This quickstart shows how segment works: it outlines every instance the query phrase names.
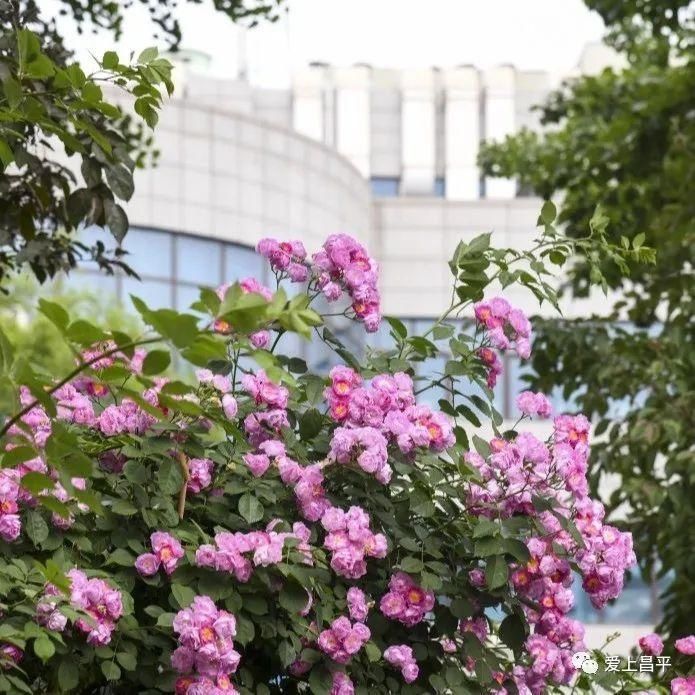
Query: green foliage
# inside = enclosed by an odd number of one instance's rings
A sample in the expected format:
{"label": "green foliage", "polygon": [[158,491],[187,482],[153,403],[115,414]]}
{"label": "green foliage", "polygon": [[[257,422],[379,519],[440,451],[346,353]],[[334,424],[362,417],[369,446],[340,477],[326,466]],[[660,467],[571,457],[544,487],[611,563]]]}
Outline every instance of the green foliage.
{"label": "green foliage", "polygon": [[[129,272],[120,249],[108,253],[102,241],[90,249],[74,239],[74,232],[80,224],[105,226],[119,245],[128,230],[128,219],[119,201],[128,201],[133,193],[133,170],[143,157],[142,148],[150,143],[139,123],[139,118],[151,128],[156,124],[163,90],[171,94],[170,63],[157,56],[157,49],[147,49],[131,64],[122,62],[114,52],[107,52],[90,75],[71,59],[53,25],[41,18],[33,0],[18,2],[0,1],[0,73],[2,80],[0,99],[0,242],[5,250],[0,258],[0,284],[14,271],[27,265],[40,281],[73,267],[81,256],[88,255],[108,272],[117,266]],[[134,99],[135,120],[112,102],[114,90],[120,91]],[[80,171],[84,186],[75,176]]]}
{"label": "green foliage", "polygon": [[[598,267],[608,287],[616,291],[615,301],[599,319],[536,323],[540,333],[535,351],[533,385],[546,390],[558,385],[586,413],[593,416],[604,439],[593,449],[596,490],[604,473],[617,474],[620,482],[607,501],[611,509],[627,513],[645,579],[668,574],[670,585],[665,594],[664,628],[676,636],[691,632],[695,593],[695,568],[690,550],[695,540],[695,511],[688,501],[695,493],[692,460],[692,416],[695,406],[693,267],[695,263],[695,54],[693,40],[693,3],[686,2],[586,0],[608,21],[611,41],[628,52],[629,66],[622,72],[607,70],[596,76],[582,77],[567,84],[541,107],[542,122],[551,128],[541,135],[525,131],[500,143],[487,144],[480,157],[486,174],[515,177],[546,199],[559,194],[563,200],[558,222],[571,237],[581,237],[596,206],[600,204],[603,217],[610,221],[605,238],[634,252],[627,262],[631,274],[629,282],[607,258],[583,250],[569,267],[569,285],[576,296],[586,295]],[[644,243],[657,250],[655,263],[645,265]]]}
{"label": "green foliage", "polygon": [[[117,303],[115,298],[94,295],[87,291],[62,288],[60,282],[42,289],[31,275],[23,274],[7,285],[8,294],[0,294],[0,332],[14,347],[15,353],[22,355],[35,371],[42,375],[65,374],[74,366],[74,353],[61,338],[60,327],[56,322],[61,323],[60,314],[64,315],[64,326],[70,316],[116,330],[131,332],[138,329],[138,320],[125,312]],[[5,414],[12,411],[14,396],[9,384],[0,384],[0,413]]]}
{"label": "green foliage", "polygon": [[[556,292],[545,281],[545,257],[554,252],[573,254],[577,248],[616,254],[621,263],[634,252],[607,244],[600,223],[592,235],[575,243],[554,229],[554,209],[544,207],[537,244],[531,252],[490,248],[488,234],[458,246],[450,264],[454,286],[451,305],[424,336],[410,336],[401,321],[391,319],[395,347],[360,360],[326,330],[304,294],[289,298],[281,289],[269,300],[230,288],[221,302],[204,289],[192,313],[150,309],[140,300],[133,301],[147,328],[141,334],[101,327],[48,300],[40,301],[40,312],[79,364],[59,380],[44,374],[1,333],[2,381],[17,391],[24,384],[31,393],[2,427],[3,469],[42,457],[49,473],[29,472],[20,482],[38,503],[22,510],[23,534],[13,543],[0,542],[0,604],[3,610],[0,641],[25,650],[20,667],[0,673],[0,692],[60,693],[65,692],[171,693],[175,677],[169,660],[176,641],[171,627],[176,612],[204,594],[237,616],[236,644],[244,656],[234,681],[241,693],[330,693],[334,664],[314,646],[317,632],[346,611],[346,591],[353,583],[331,570],[317,523],[310,530],[311,564],[295,539],[285,543],[281,562],[257,565],[246,583],[194,563],[195,550],[222,530],[246,532],[277,524],[273,530],[289,532],[298,515],[293,487],[282,483],[275,468],[256,478],[241,458],[251,450],[242,423],[260,407],[240,386],[241,374],[263,367],[271,378],[289,387],[288,425],[277,435],[300,466],[322,465],[326,495],[341,508],[359,504],[369,513],[372,529],[388,536],[388,557],[370,562],[358,585],[377,601],[397,567],[438,597],[431,616],[409,629],[372,609],[369,619],[371,639],[348,667],[361,693],[490,692],[494,675],[529,659],[522,646],[529,628],[521,597],[509,586],[510,571],[530,558],[524,540],[539,532],[534,514],[488,519],[471,512],[465,500],[478,473],[462,459],[471,444],[487,455],[490,446],[476,433],[484,420],[499,437],[501,420],[489,399],[471,395],[471,385],[485,378],[470,337],[450,324],[494,281],[518,282],[554,305]],[[328,439],[337,424],[321,412],[325,377],[309,374],[301,360],[253,348],[247,334],[260,329],[319,336],[367,379],[380,372],[415,371],[416,363],[450,354],[446,376],[424,384],[419,392],[437,386],[448,389],[447,409],[456,424],[457,442],[441,454],[425,448],[414,457],[392,451],[393,479],[385,486],[354,465],[327,465]],[[124,613],[108,646],[92,647],[72,625],[83,615],[69,602],[67,572],[74,566],[122,591]],[[84,426],[58,409],[54,398],[59,387],[87,379],[97,414],[129,398],[153,419],[147,427],[108,434],[101,427]],[[149,550],[150,534],[163,529],[177,535],[186,553],[175,573],[141,577],[132,566],[137,556]],[[172,362],[186,361],[228,377],[240,411],[231,419],[224,413],[220,393],[207,382],[159,381],[156,376]],[[422,676],[408,686],[381,657],[386,647],[401,643],[412,645]],[[64,632],[47,630],[34,619],[46,581],[61,590],[51,598],[70,624]],[[189,460],[208,457],[215,465],[212,493],[188,493]],[[458,630],[458,621],[489,607],[499,610],[501,621],[483,617],[497,638],[480,642],[473,634]],[[45,443],[23,435],[21,419],[41,404],[52,427]],[[287,669],[298,657],[312,668],[304,678],[291,675]],[[485,587],[475,586],[468,576],[473,567],[484,572]],[[57,479],[68,493],[63,502],[50,493]],[[443,651],[442,639],[456,639],[456,653]],[[129,363],[145,345],[149,347],[138,368]],[[309,591],[313,598],[313,613],[303,617]],[[538,510],[553,510],[546,500],[534,500]],[[468,655],[476,659],[475,671],[465,667]],[[124,464],[121,470],[108,462],[114,455]],[[84,490],[74,478],[86,478]],[[558,517],[568,530],[572,521]]]}

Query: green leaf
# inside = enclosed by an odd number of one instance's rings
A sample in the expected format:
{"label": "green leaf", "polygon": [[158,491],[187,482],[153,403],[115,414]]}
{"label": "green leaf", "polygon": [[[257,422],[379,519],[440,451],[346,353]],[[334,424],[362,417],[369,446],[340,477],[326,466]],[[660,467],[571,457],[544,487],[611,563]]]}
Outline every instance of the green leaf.
{"label": "green leaf", "polygon": [[2,458],[2,468],[14,467],[26,461],[34,458],[37,456],[37,452],[32,448],[28,446],[20,446],[5,452]]}
{"label": "green leaf", "polygon": [[75,689],[79,682],[79,671],[76,661],[72,656],[64,657],[63,658],[60,663],[57,674],[58,676],[58,682],[62,692],[66,692]]}
{"label": "green leaf", "polygon": [[169,352],[164,350],[153,350],[148,353],[143,362],[142,370],[144,374],[148,376],[158,374],[166,370],[171,362],[171,357]]}
{"label": "green leaf", "polygon": [[474,552],[477,557],[484,558],[499,553],[503,552],[503,540],[497,537],[485,537],[476,541],[474,548]]}
{"label": "green leaf", "polygon": [[77,319],[71,323],[67,329],[67,337],[72,341],[81,345],[90,346],[105,339],[105,333],[101,329],[89,322],[81,319]]}
{"label": "green leaf", "polygon": [[190,587],[174,583],[171,587],[172,594],[176,602],[180,608],[187,608],[193,601],[196,595],[195,591]]}
{"label": "green leaf", "polygon": [[397,336],[401,338],[406,338],[408,334],[407,328],[401,320],[394,317],[386,317],[386,320],[394,331]]}
{"label": "green leaf", "polygon": [[40,54],[26,66],[26,75],[31,78],[38,79],[42,79],[54,76],[56,69],[54,64],[49,57],[44,54]]}
{"label": "green leaf", "polygon": [[116,658],[119,663],[125,670],[130,671],[134,671],[137,667],[137,659],[136,655],[126,652],[120,652],[116,654]]}
{"label": "green leaf", "polygon": [[69,316],[66,310],[60,305],[54,302],[49,301],[43,298],[40,298],[38,303],[39,311],[43,314],[63,332],[69,324]]}
{"label": "green leaf", "polygon": [[44,662],[48,661],[55,653],[55,647],[52,641],[47,637],[43,636],[34,640],[33,647],[35,654]]}
{"label": "green leaf", "polygon": [[129,201],[134,192],[134,186],[133,177],[130,171],[124,166],[118,166],[106,167],[105,173],[107,182],[116,197],[122,200]]}
{"label": "green leaf", "polygon": [[126,479],[134,483],[141,484],[145,483],[148,478],[148,471],[145,465],[140,460],[132,460],[127,461],[123,469],[123,473]]}
{"label": "green leaf", "polygon": [[517,614],[510,614],[502,621],[499,627],[499,636],[502,641],[514,651],[515,655],[519,655],[523,647],[526,637],[526,631],[524,623]]}
{"label": "green leaf", "polygon": [[439,591],[442,588],[443,584],[442,578],[439,575],[424,571],[421,574],[420,582],[422,587],[427,590]]}
{"label": "green leaf", "polygon": [[634,249],[638,249],[642,246],[643,246],[645,239],[645,234],[643,233],[639,233],[634,237],[632,241],[632,245]]}
{"label": "green leaf", "polygon": [[15,109],[19,105],[22,100],[22,91],[21,86],[18,81],[17,81],[10,76],[8,76],[3,79],[3,89],[9,105],[11,109]]}
{"label": "green leaf", "polygon": [[238,507],[239,512],[246,521],[251,524],[260,521],[263,517],[264,510],[263,506],[256,497],[246,492],[239,500]]}
{"label": "green leaf", "polygon": [[37,35],[28,29],[23,28],[17,31],[17,44],[19,56],[19,60],[21,64],[25,65],[37,57],[40,52],[41,43]]}
{"label": "green leaf", "polygon": [[493,589],[499,588],[507,582],[508,574],[508,565],[503,555],[494,555],[488,559],[486,566],[485,573],[486,581],[488,588]]}
{"label": "green leaf", "polygon": [[280,644],[278,648],[278,655],[282,664],[286,668],[296,659],[297,653],[296,651],[290,642],[284,639]]}
{"label": "green leaf", "polygon": [[157,58],[158,54],[158,49],[155,47],[148,47],[143,50],[138,57],[137,62],[142,64],[146,64],[151,62]]}
{"label": "green leaf", "polygon": [[552,201],[548,200],[544,202],[541,210],[539,220],[539,224],[547,225],[551,225],[555,220],[557,216],[557,210],[555,205]]}
{"label": "green leaf", "polygon": [[[70,519],[70,508],[64,503],[50,495],[41,495],[37,498],[43,507],[56,514],[64,519]],[[88,542],[87,538],[83,537],[75,542]]]}
{"label": "green leaf", "polygon": [[562,252],[555,250],[551,251],[548,256],[551,262],[556,265],[561,266],[566,262],[566,256]]}
{"label": "green leaf", "polygon": [[285,584],[281,590],[279,596],[279,603],[287,612],[293,615],[299,615],[302,610],[306,607],[309,599],[307,589],[294,580],[290,579]]}
{"label": "green leaf", "polygon": [[491,232],[487,232],[473,238],[465,250],[464,256],[479,255],[490,248]]}
{"label": "green leaf", "polygon": [[307,441],[312,439],[318,435],[321,431],[323,423],[323,416],[316,408],[310,408],[299,418],[299,432],[302,440]]}
{"label": "green leaf", "polygon": [[454,334],[455,330],[453,326],[447,325],[438,325],[433,328],[432,336],[436,340],[442,340],[450,338]]}
{"label": "green leaf", "polygon": [[509,553],[517,560],[522,563],[527,563],[531,558],[527,545],[520,540],[511,538],[503,540],[503,545],[505,552]]}
{"label": "green leaf", "polygon": [[14,152],[10,147],[4,140],[0,139],[0,161],[4,168],[10,165],[14,160]]}
{"label": "green leaf", "polygon": [[174,613],[166,612],[160,614],[157,618],[156,625],[166,627],[171,627],[175,618],[176,614]]}
{"label": "green leaf", "polygon": [[179,492],[183,484],[183,476],[180,467],[177,462],[170,459],[162,462],[156,476],[161,493],[167,495],[171,495]]}
{"label": "green leaf", "polygon": [[102,66],[107,70],[111,70],[117,67],[119,63],[119,59],[117,53],[113,51],[106,51],[102,58]]}
{"label": "green leaf", "polygon": [[325,666],[319,666],[312,669],[309,679],[310,692],[314,695],[327,695],[330,693],[332,686],[332,678],[331,674]]}
{"label": "green leaf", "polygon": [[401,569],[405,572],[412,573],[416,573],[422,571],[423,567],[423,563],[420,559],[412,557],[407,557],[400,561],[400,565]]}
{"label": "green leaf", "polygon": [[453,616],[457,618],[462,619],[472,616],[475,611],[475,607],[468,599],[462,598],[457,598],[452,601],[449,608]]}
{"label": "green leaf", "polygon": [[53,490],[55,486],[55,481],[49,476],[38,472],[30,471],[22,476],[20,484],[23,488],[36,495],[46,490]]}
{"label": "green leaf", "polygon": [[240,644],[245,645],[252,641],[255,635],[255,629],[253,621],[248,618],[244,615],[237,615],[237,633],[235,638],[235,642],[239,642]]}
{"label": "green leaf", "polygon": [[268,614],[268,605],[266,600],[262,596],[254,595],[245,595],[243,598],[243,609],[254,615],[260,616]]}
{"label": "green leaf", "polygon": [[141,315],[144,321],[165,338],[169,340],[178,348],[184,348],[190,346],[198,335],[198,317],[188,314],[181,314],[170,309],[150,310],[142,300],[130,294],[133,305]]}
{"label": "green leaf", "polygon": [[121,671],[119,667],[112,661],[101,661],[101,670],[106,679],[110,681],[116,681],[120,679],[121,675]]}
{"label": "green leaf", "polygon": [[499,535],[500,529],[499,525],[493,521],[482,516],[476,523],[475,527],[471,536],[475,539]]}
{"label": "green leaf", "polygon": [[105,222],[110,232],[117,242],[121,244],[127,233],[129,225],[127,216],[122,207],[108,199],[104,201]]}
{"label": "green leaf", "polygon": [[133,555],[123,548],[118,548],[109,554],[106,564],[114,564],[126,567],[132,567],[134,563],[134,559]]}
{"label": "green leaf", "polygon": [[39,545],[47,539],[49,534],[49,529],[41,514],[35,510],[31,510],[27,512],[25,523],[25,528],[27,535],[34,544],[35,545]]}
{"label": "green leaf", "polygon": [[122,516],[133,516],[138,512],[138,508],[129,501],[125,499],[121,499],[114,502],[111,506],[111,511],[115,514]]}

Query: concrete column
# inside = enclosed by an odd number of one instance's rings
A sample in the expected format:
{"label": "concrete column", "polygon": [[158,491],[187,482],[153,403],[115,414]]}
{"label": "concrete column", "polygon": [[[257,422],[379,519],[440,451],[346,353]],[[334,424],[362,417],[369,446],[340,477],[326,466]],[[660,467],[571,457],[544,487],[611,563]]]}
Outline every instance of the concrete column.
{"label": "concrete column", "polygon": [[[485,87],[484,136],[486,140],[499,141],[516,131],[515,106],[516,78],[516,71],[514,67],[505,65],[486,71],[484,78]],[[504,199],[514,198],[516,194],[516,181],[512,179],[492,178],[487,177],[485,181],[485,194],[487,198]]]}
{"label": "concrete column", "polygon": [[471,66],[461,66],[444,71],[443,75],[445,94],[445,163],[446,197],[453,200],[474,200],[480,198],[480,173],[477,162],[481,134],[480,111],[481,86],[479,71]]}
{"label": "concrete column", "polygon": [[352,162],[365,178],[369,178],[370,172],[371,144],[370,101],[371,69],[366,66],[357,66],[334,70],[334,81],[336,93],[335,120],[336,148]]}
{"label": "concrete column", "polygon": [[293,128],[298,132],[321,142],[325,142],[324,93],[326,66],[311,66],[298,72],[294,78],[293,89]]}
{"label": "concrete column", "polygon": [[405,195],[432,195],[434,189],[435,169],[435,73],[431,70],[405,70],[402,75],[402,133],[401,154],[402,168],[401,193]]}

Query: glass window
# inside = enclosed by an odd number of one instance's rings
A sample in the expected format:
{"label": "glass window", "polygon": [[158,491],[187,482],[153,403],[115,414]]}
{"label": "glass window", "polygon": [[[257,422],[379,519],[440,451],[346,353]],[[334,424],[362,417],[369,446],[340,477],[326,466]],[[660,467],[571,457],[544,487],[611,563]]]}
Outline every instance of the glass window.
{"label": "glass window", "polygon": [[371,177],[371,186],[372,192],[375,197],[397,197],[399,194],[400,178],[382,177]]}
{"label": "glass window", "polygon": [[589,598],[582,588],[581,577],[575,575],[572,587],[575,598],[575,605],[571,616],[588,624],[620,624],[624,625],[653,624],[655,620],[653,594],[651,589],[636,573],[632,573],[620,596],[612,603],[599,610],[593,607]]}
{"label": "glass window", "polygon": [[268,284],[268,265],[265,259],[255,252],[255,250],[234,245],[227,245],[224,252],[225,258],[224,282],[231,282],[248,277],[253,277],[265,284]]}
{"label": "glass window", "polygon": [[186,311],[190,308],[191,304],[197,301],[200,296],[200,290],[198,286],[177,284],[175,288],[176,296],[175,306],[178,311]]}
{"label": "glass window", "polygon": [[434,197],[440,197],[444,198],[446,190],[445,181],[444,177],[437,177],[434,182]]}
{"label": "glass window", "polygon": [[[507,417],[514,419],[518,418],[520,414],[515,403],[517,397],[520,393],[529,389],[529,384],[524,377],[532,373],[529,362],[520,360],[515,354],[510,353],[505,356],[503,363],[506,372],[498,381],[498,387],[500,390],[506,387],[508,400],[505,405],[505,409],[500,411]],[[551,393],[550,397],[554,407],[556,406]]]}
{"label": "glass window", "polygon": [[395,344],[390,334],[391,330],[390,324],[383,319],[377,332],[366,334],[366,342],[369,347],[376,350],[388,350],[394,348]]}
{"label": "glass window", "polygon": [[435,358],[429,359],[424,362],[417,365],[417,378],[414,385],[415,393],[421,389],[426,389],[416,396],[417,402],[421,404],[426,404],[436,410],[440,409],[437,402],[441,399],[450,400],[451,397],[449,392],[439,386],[427,388],[431,382],[443,376],[447,357],[443,356]]}
{"label": "glass window", "polygon": [[87,227],[82,227],[79,231],[79,240],[87,246],[93,246],[100,240],[106,248],[112,248],[117,245],[115,239],[106,229],[96,225],[91,225]]}
{"label": "glass window", "polygon": [[180,235],[176,237],[177,280],[192,283],[197,285],[215,287],[221,284],[221,245],[217,241]]}
{"label": "glass window", "polygon": [[[327,375],[332,367],[340,362],[340,358],[324,343],[318,340],[314,340],[310,343],[307,343],[305,347],[305,358],[310,369],[314,372],[320,375]],[[283,337],[280,344],[283,352],[285,351],[284,343],[285,337]]]}
{"label": "glass window", "polygon": [[168,233],[150,230],[131,228],[124,240],[123,248],[129,253],[123,258],[129,266],[142,277],[170,278],[172,273],[172,235]]}
{"label": "glass window", "polygon": [[117,299],[118,295],[117,276],[94,272],[77,271],[64,278],[63,290],[68,291],[82,291],[99,294],[100,297],[108,301]]}
{"label": "glass window", "polygon": [[153,309],[170,308],[173,306],[173,288],[170,282],[166,281],[147,280],[139,281],[133,278],[123,278],[122,283],[122,298],[127,307],[130,305],[130,296],[131,294],[142,299],[146,303],[148,307]]}
{"label": "glass window", "polygon": [[[283,334],[278,343],[278,350],[282,353],[290,357],[297,357],[304,359],[307,342],[303,337],[295,333],[288,333]],[[268,347],[270,348],[276,337],[276,333],[271,333],[271,342]],[[313,341],[316,336],[312,336]]]}
{"label": "glass window", "polygon": [[367,343],[367,333],[361,323],[342,317],[330,317],[326,322],[329,329],[343,344],[347,350],[360,357],[364,354]]}

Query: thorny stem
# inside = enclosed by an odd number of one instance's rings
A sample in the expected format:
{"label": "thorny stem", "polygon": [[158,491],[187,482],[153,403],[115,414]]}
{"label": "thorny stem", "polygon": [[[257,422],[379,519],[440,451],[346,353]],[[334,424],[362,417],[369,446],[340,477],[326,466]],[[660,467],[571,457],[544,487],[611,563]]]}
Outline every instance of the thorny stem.
{"label": "thorny stem", "polygon": [[175,457],[181,469],[183,480],[179,494],[178,507],[178,514],[181,521],[184,517],[187,490],[187,486],[190,478],[190,473],[187,459],[184,453],[180,451],[176,451]]}

